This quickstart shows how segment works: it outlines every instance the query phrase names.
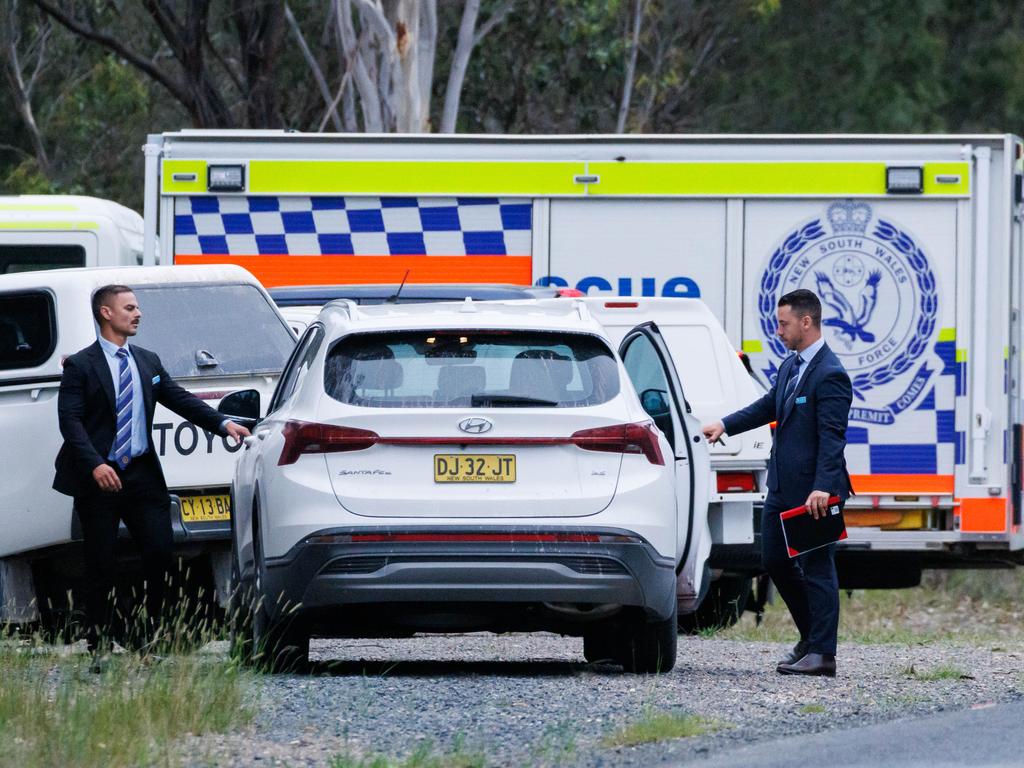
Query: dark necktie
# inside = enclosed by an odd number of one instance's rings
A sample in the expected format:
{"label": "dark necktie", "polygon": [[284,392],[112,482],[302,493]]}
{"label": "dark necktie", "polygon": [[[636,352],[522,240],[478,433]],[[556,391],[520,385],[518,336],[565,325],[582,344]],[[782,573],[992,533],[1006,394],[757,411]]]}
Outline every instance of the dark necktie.
{"label": "dark necktie", "polygon": [[802,357],[797,353],[794,363],[791,368],[789,378],[786,385],[783,402],[784,408],[788,406],[791,397],[795,394],[800,370],[803,363]]}
{"label": "dark necktie", "polygon": [[133,394],[132,377],[128,360],[128,351],[122,347],[116,354],[119,359],[119,373],[116,403],[116,432],[114,444],[114,461],[122,468],[126,467],[131,459],[132,414]]}

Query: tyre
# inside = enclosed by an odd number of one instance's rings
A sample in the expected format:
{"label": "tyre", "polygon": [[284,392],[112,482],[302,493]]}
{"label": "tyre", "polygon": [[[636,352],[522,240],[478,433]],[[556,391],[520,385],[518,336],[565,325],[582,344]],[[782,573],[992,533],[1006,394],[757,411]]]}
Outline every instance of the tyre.
{"label": "tyre", "polygon": [[259,596],[252,615],[252,664],[259,670],[271,673],[303,672],[308,665],[310,637],[301,616],[296,611],[286,612],[284,616],[273,617]]}
{"label": "tyre", "polygon": [[617,663],[620,643],[616,625],[601,624],[583,636],[584,646],[584,658],[589,663]]}
{"label": "tyre", "polygon": [[740,618],[750,598],[753,580],[749,577],[728,576],[719,578],[711,584],[708,592],[696,611],[690,614],[678,616],[679,633],[692,634],[705,630],[716,630],[734,625]]}
{"label": "tyre", "polygon": [[252,626],[254,601],[251,581],[242,582],[239,559],[234,536],[232,536],[232,560],[230,593],[227,611],[227,620],[229,629],[230,655],[244,666],[251,666],[253,662],[253,645]]}
{"label": "tyre", "polygon": [[639,615],[631,622],[624,625],[620,643],[618,660],[626,672],[641,674],[657,674],[669,672],[674,668],[677,652],[677,610],[674,602],[672,615],[665,620],[649,622],[645,616]]}

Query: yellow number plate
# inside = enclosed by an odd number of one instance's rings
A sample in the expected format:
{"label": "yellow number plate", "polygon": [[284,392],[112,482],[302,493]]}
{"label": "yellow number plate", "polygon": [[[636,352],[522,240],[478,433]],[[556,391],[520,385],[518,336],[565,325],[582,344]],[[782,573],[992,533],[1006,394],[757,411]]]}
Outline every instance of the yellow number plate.
{"label": "yellow number plate", "polygon": [[226,495],[202,495],[200,496],[180,496],[180,507],[182,523],[223,521],[230,520],[230,497]]}
{"label": "yellow number plate", "polygon": [[516,481],[516,455],[486,454],[435,454],[434,459],[434,478],[436,483],[511,483]]}

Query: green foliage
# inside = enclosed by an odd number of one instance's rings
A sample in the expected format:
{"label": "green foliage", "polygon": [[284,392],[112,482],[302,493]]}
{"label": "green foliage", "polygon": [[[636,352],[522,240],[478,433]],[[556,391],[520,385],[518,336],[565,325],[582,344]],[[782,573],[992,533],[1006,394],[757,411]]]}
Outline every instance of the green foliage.
{"label": "green foliage", "polygon": [[87,671],[89,656],[61,656],[45,646],[7,641],[0,648],[0,737],[0,766],[27,768],[50,766],[119,768],[170,762],[175,740],[187,733],[226,732],[250,722],[255,712],[245,681],[236,667],[218,660],[193,656],[173,657],[151,667],[128,655],[113,657],[107,670],[98,676]]}
{"label": "green foliage", "polygon": [[969,680],[974,678],[959,667],[953,664],[943,664],[936,667],[925,670],[917,670],[913,664],[902,670],[902,675],[915,680],[931,682],[946,680]]}
{"label": "green foliage", "polygon": [[693,714],[659,711],[647,707],[637,720],[606,736],[601,742],[607,747],[628,747],[669,740],[693,737],[718,730],[726,726],[721,723]]}
{"label": "green foliage", "polygon": [[428,743],[419,745],[414,751],[405,758],[395,759],[380,755],[362,756],[350,753],[344,753],[334,756],[329,763],[330,768],[482,768],[487,764],[486,757],[483,753],[467,750],[461,737],[455,740],[452,750],[445,752],[438,752],[433,745]]}
{"label": "green foliage", "polygon": [[41,172],[37,160],[33,157],[27,157],[16,165],[7,168],[0,185],[4,194],[51,194],[57,191],[56,186]]}

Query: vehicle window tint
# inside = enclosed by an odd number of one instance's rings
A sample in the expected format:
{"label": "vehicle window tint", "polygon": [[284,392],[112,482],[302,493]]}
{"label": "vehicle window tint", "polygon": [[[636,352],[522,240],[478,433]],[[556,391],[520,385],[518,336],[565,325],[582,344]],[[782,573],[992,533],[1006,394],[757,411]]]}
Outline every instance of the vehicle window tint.
{"label": "vehicle window tint", "polygon": [[671,412],[672,406],[671,386],[662,361],[649,337],[643,334],[634,337],[629,343],[623,355],[624,367],[639,396],[644,407],[672,445],[675,445],[674,434],[675,430]]}
{"label": "vehicle window tint", "polygon": [[0,295],[0,369],[32,368],[45,363],[53,351],[56,339],[53,299],[47,292],[25,292]]}
{"label": "vehicle window tint", "polygon": [[467,330],[463,331],[428,331],[358,334],[343,338],[329,351],[325,367],[325,390],[334,398],[348,404],[373,407],[576,407],[604,403],[618,394],[619,384],[616,360],[606,344],[597,337],[571,333]]}
{"label": "vehicle window tint", "polygon": [[324,330],[322,326],[316,325],[309,328],[299,341],[295,351],[282,375],[278,388],[273,397],[269,409],[271,413],[286,403],[297,389],[299,384],[318,353],[324,337]]}
{"label": "vehicle window tint", "polygon": [[176,377],[208,377],[262,373],[280,373],[295,345],[294,335],[273,306],[255,286],[242,284],[179,285],[144,286],[134,289],[143,315],[136,343],[158,353],[169,373]]}
{"label": "vehicle window tint", "polygon": [[85,250],[83,246],[70,244],[24,244],[20,245],[0,245],[0,274],[16,273],[41,270],[80,267],[85,266]]}

